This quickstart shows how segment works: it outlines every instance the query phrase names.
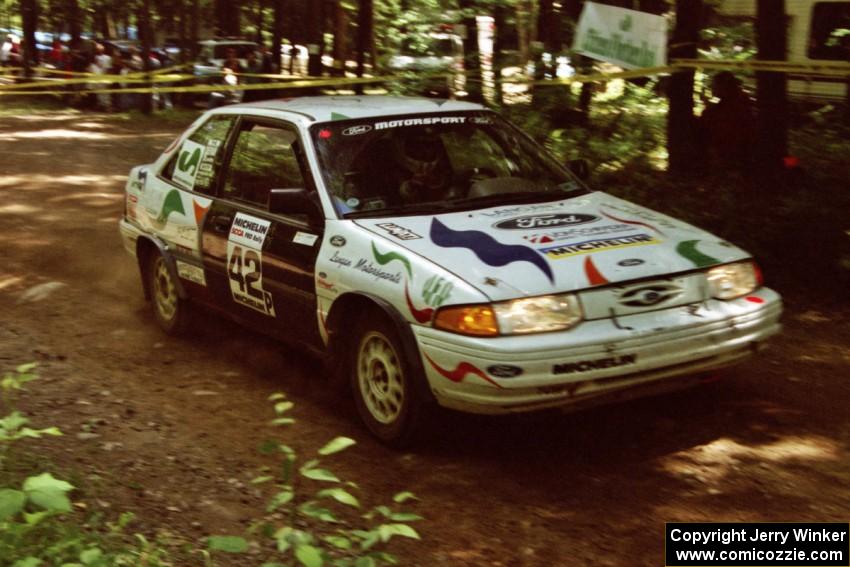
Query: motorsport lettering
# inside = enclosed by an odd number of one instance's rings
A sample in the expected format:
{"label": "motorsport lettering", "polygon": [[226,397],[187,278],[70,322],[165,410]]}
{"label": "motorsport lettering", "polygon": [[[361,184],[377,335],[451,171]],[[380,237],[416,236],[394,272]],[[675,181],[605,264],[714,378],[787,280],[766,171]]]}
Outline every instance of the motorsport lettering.
{"label": "motorsport lettering", "polygon": [[434,117],[414,118],[407,119],[379,122],[375,122],[375,129],[379,130],[407,126],[427,125],[438,124],[462,124],[466,122],[466,117],[446,116],[438,116]]}
{"label": "motorsport lettering", "polygon": [[612,238],[591,240],[573,244],[561,245],[542,249],[539,251],[552,259],[560,259],[588,253],[596,251],[646,245],[657,244],[661,242],[654,237],[646,234],[636,235]]}
{"label": "motorsport lettering", "polygon": [[[231,230],[231,234],[251,239],[257,242],[262,242],[269,227],[267,227],[245,218],[238,217],[233,220],[233,226]],[[246,234],[246,230],[250,232]],[[256,234],[250,234],[252,232]]]}

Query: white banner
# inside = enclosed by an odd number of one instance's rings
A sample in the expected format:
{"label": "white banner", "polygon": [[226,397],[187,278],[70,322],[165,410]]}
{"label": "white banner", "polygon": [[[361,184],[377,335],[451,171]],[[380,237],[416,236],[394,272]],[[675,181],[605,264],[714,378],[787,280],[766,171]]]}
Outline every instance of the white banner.
{"label": "white banner", "polygon": [[663,17],[643,12],[589,2],[586,2],[581,15],[575,37],[573,50],[588,57],[604,61],[629,69],[664,66],[667,59],[667,20]]}

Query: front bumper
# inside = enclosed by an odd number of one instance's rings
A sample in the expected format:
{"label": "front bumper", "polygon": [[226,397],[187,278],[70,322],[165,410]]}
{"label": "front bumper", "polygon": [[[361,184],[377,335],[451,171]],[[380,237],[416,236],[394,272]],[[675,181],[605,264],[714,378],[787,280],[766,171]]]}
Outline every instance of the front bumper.
{"label": "front bumper", "polygon": [[[443,406],[468,412],[494,414],[519,412],[569,405],[591,405],[612,398],[631,397],[684,387],[698,381],[696,374],[729,366],[750,356],[767,339],[780,331],[781,298],[770,289],[762,288],[749,296],[730,301],[710,300],[702,303],[602,320],[586,321],[569,331],[532,335],[491,338],[473,338],[421,326],[413,327],[429,384],[438,402]],[[505,376],[520,371],[514,378]]]}

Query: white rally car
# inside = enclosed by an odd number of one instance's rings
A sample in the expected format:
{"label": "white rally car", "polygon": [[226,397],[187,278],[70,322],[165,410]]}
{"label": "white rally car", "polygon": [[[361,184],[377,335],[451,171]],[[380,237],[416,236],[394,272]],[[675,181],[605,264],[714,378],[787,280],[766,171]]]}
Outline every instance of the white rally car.
{"label": "white rally car", "polygon": [[408,441],[430,403],[475,413],[506,413],[585,404],[667,390],[698,382],[700,374],[743,360],[780,329],[781,299],[762,285],[759,269],[746,251],[692,226],[601,192],[592,192],[545,150],[497,114],[475,104],[428,99],[365,96],[299,98],[230,106],[205,113],[153,163],[132,169],[126,188],[126,212],[120,223],[125,248],[136,257],[158,322],[169,332],[190,330],[191,308],[201,303],[253,328],[326,354],[336,372],[350,380],[357,408],[369,430],[387,443]]}

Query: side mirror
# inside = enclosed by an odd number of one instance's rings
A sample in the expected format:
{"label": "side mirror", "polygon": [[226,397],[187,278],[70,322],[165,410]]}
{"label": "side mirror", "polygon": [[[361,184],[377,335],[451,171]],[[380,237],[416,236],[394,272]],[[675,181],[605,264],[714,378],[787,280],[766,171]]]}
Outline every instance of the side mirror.
{"label": "side mirror", "polygon": [[271,189],[268,198],[268,206],[269,212],[274,214],[293,215],[300,214],[307,215],[309,224],[319,224],[323,216],[321,208],[313,194],[302,188],[287,188],[285,189]]}
{"label": "side mirror", "polygon": [[588,162],[584,159],[577,159],[575,160],[570,160],[567,164],[568,169],[581,180],[583,181],[587,180],[590,176],[590,167]]}

